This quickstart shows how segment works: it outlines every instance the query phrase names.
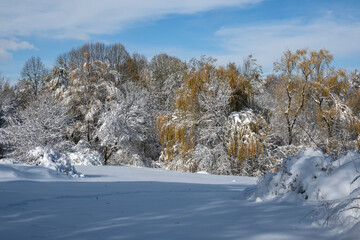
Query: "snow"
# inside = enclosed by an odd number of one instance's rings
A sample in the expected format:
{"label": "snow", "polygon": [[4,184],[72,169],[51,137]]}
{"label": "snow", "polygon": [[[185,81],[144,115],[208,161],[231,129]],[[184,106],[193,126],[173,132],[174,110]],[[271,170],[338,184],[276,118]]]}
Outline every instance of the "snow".
{"label": "snow", "polygon": [[19,163],[17,159],[13,158],[3,158],[1,159],[0,160],[0,164],[15,164]]}
{"label": "snow", "polygon": [[360,179],[353,182],[360,173],[360,154],[351,152],[346,155],[335,160],[319,151],[310,148],[305,151],[300,152],[296,157],[289,157],[285,159],[279,172],[275,174],[269,174],[260,180],[255,196],[265,200],[280,196],[284,198],[301,198],[315,201],[330,200],[338,200],[349,196],[351,192],[360,187]]}
{"label": "snow", "polygon": [[311,215],[315,220],[314,224],[322,226],[330,227],[339,232],[345,232],[353,228],[357,228],[360,237],[360,228],[358,224],[360,221],[360,154],[355,152],[350,152],[344,156],[334,159],[311,148],[301,152],[297,156],[285,158],[279,172],[273,174],[269,174],[261,178],[252,197],[257,202],[262,202],[271,199],[276,199],[279,201],[306,201],[318,204]]}
{"label": "snow", "polygon": [[32,166],[0,164],[0,239],[338,239],[343,236],[353,239],[357,232],[355,228],[343,235],[311,223],[312,220],[304,217],[317,206],[314,202],[264,200],[256,201],[249,199],[255,189],[257,178],[234,176],[222,176],[206,174],[176,172],[157,169],[116,166],[76,166],[76,171],[83,173],[84,178],[74,178],[43,166]]}
{"label": "snow", "polygon": [[[71,178],[71,177],[63,174],[56,170],[51,169],[41,166],[33,166],[13,164],[0,164],[0,182],[15,181],[58,181],[65,180]],[[2,197],[2,201],[5,199]]]}
{"label": "snow", "polygon": [[80,140],[67,154],[69,158],[72,165],[84,165],[88,166],[97,165],[102,165],[101,157],[99,153],[96,151],[91,149],[90,145],[85,141],[84,140]]}
{"label": "snow", "polygon": [[78,177],[80,176],[75,169],[73,165],[72,166],[70,160],[67,156],[60,153],[50,148],[45,147],[38,147],[28,153],[30,154],[29,155],[36,159],[35,161],[37,165],[43,166],[45,167],[73,177]]}

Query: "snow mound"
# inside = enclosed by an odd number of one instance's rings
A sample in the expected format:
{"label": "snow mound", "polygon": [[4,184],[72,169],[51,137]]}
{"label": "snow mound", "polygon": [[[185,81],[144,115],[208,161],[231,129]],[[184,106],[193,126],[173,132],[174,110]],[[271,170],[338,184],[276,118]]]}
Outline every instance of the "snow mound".
{"label": "snow mound", "polygon": [[[357,236],[359,236],[360,230],[360,188],[356,188],[348,197],[340,200],[330,201],[323,202],[318,208],[314,210],[313,216],[316,216],[317,224],[324,227],[338,227],[340,232],[344,232],[350,230],[355,231],[357,228]],[[354,238],[345,238],[348,239],[356,239]]]}
{"label": "snow mound", "polygon": [[88,143],[82,140],[80,140],[77,145],[70,150],[67,154],[69,158],[72,165],[97,166],[102,164],[101,157],[99,153],[96,151],[92,150]]}
{"label": "snow mound", "polygon": [[45,180],[43,181],[56,180],[62,180],[67,179],[70,177],[59,172],[45,167],[39,166],[34,166],[14,164],[0,164],[0,182],[7,181],[19,181],[23,180],[40,181]]}
{"label": "snow mound", "polygon": [[18,164],[19,162],[17,159],[13,158],[2,158],[4,159],[0,159],[0,164]]}
{"label": "snow mound", "polygon": [[316,217],[316,223],[323,226],[337,227],[341,224],[341,231],[348,230],[360,222],[360,154],[352,151],[336,160],[320,152],[311,148],[301,152],[296,156],[288,157],[284,159],[280,170],[276,173],[270,173],[259,179],[253,198],[258,202],[275,198],[279,198],[292,201],[300,199],[314,201],[320,201],[321,203],[314,211],[312,215]]}
{"label": "snow mound", "polygon": [[360,186],[360,180],[353,181],[360,173],[360,153],[351,152],[346,155],[335,160],[327,155],[310,148],[301,152],[297,156],[293,156],[285,158],[281,167],[277,173],[268,173],[259,180],[255,194],[255,197],[265,200],[280,196],[285,197],[298,197],[315,201],[331,200],[342,199],[350,195],[352,191]]}
{"label": "snow mound", "polygon": [[30,151],[29,153],[31,157],[35,158],[36,165],[38,165],[54,170],[73,177],[80,177],[81,175],[75,170],[74,166],[71,165],[70,158],[50,148],[42,147],[38,147],[35,149]]}

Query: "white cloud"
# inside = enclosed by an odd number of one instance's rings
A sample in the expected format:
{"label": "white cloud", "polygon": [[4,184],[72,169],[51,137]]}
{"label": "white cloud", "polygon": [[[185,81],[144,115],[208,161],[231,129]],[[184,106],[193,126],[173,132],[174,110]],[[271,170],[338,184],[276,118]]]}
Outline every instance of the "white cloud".
{"label": "white cloud", "polygon": [[16,51],[22,49],[34,49],[33,45],[27,42],[15,40],[27,36],[38,36],[48,38],[57,38],[68,39],[89,40],[93,34],[112,34],[132,26],[137,23],[151,21],[164,17],[170,14],[191,14],[210,10],[222,7],[244,7],[258,3],[264,0],[169,0],[103,0],[101,1],[95,0],[0,0],[0,61],[5,61],[12,58],[11,51]]}
{"label": "white cloud", "polygon": [[231,61],[237,61],[251,53],[255,58],[259,59],[259,62],[266,70],[271,71],[272,67],[274,61],[279,60],[283,52],[287,49],[293,50],[303,48],[308,48],[312,50],[317,50],[323,48],[328,49],[335,57],[344,58],[358,56],[360,52],[360,22],[340,22],[327,17],[328,18],[320,18],[311,22],[306,23],[302,20],[288,20],[281,22],[243,26],[234,28],[223,28],[216,32],[216,36],[220,38],[222,45],[230,54],[216,57],[224,63]]}
{"label": "white cloud", "polygon": [[1,39],[0,37],[0,62],[4,62],[12,58],[12,54],[11,51],[15,51],[25,49],[34,49],[35,47],[31,44],[25,41],[20,41],[16,39],[12,38],[13,39]]}
{"label": "white cloud", "polygon": [[38,34],[55,37],[65,38],[86,39],[92,34],[111,34],[128,27],[136,22],[149,21],[163,17],[169,14],[189,14],[206,11],[222,7],[245,7],[262,1],[264,0],[166,0],[104,0],[100,1],[96,0],[53,0],[49,1],[45,0],[2,0],[0,3],[0,36],[22,36],[34,34]]}

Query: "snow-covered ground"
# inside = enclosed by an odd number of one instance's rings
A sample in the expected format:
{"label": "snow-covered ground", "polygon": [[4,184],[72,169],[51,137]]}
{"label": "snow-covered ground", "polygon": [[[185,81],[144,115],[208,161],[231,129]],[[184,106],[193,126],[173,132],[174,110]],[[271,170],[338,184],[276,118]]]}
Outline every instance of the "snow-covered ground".
{"label": "snow-covered ground", "polygon": [[86,176],[77,178],[69,177],[58,172],[41,166],[26,166],[6,164],[0,164],[0,239],[182,239],[337,239],[346,238],[346,235],[338,235],[338,231],[325,229],[313,224],[311,219],[305,216],[316,207],[316,202],[267,200],[258,202],[249,198],[254,192],[257,178],[230,176],[215,176],[202,173],[192,174],[153,169],[113,166],[77,166],[76,170]]}

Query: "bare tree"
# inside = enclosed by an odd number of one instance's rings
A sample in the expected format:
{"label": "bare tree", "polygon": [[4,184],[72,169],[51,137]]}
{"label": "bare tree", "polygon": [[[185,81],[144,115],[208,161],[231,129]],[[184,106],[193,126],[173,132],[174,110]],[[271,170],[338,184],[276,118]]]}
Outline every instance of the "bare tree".
{"label": "bare tree", "polygon": [[48,71],[45,66],[42,62],[40,58],[41,57],[31,57],[30,59],[26,61],[24,65],[21,73],[22,81],[28,82],[31,87],[35,96],[37,96],[40,88],[41,88],[48,73]]}

